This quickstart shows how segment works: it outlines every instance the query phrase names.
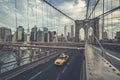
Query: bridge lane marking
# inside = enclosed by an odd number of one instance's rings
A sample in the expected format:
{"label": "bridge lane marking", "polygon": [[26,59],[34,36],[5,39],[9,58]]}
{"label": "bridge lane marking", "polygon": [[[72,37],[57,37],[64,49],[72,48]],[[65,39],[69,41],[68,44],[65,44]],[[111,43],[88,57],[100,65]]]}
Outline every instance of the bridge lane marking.
{"label": "bridge lane marking", "polygon": [[42,73],[41,70],[40,72],[30,78],[29,80],[32,80],[36,77]]}
{"label": "bridge lane marking", "polygon": [[50,65],[52,66],[49,66],[42,71],[39,72],[30,78],[29,80],[33,80],[35,78],[39,75],[46,71],[48,69],[54,65]]}

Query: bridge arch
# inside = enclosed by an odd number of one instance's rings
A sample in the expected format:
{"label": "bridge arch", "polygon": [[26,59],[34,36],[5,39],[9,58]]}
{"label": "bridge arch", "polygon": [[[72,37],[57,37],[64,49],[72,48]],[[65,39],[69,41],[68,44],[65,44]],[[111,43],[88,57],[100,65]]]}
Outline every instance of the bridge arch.
{"label": "bridge arch", "polygon": [[[83,20],[76,20],[75,23],[75,41],[78,42],[79,42],[79,33],[81,32],[79,32],[82,27],[84,30],[85,36],[85,40],[88,40],[88,29],[91,27],[93,30],[94,37],[95,35],[99,40],[99,32],[100,34],[99,29],[99,18],[93,18],[95,19]],[[93,40],[95,41],[95,37]]]}

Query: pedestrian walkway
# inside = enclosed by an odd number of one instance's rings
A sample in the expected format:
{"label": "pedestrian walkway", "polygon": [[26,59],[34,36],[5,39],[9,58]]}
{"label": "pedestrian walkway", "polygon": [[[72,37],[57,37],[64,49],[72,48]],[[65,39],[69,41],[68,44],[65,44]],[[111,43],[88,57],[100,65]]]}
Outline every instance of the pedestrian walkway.
{"label": "pedestrian walkway", "polygon": [[87,80],[120,80],[120,72],[113,66],[105,59],[98,53],[95,53],[90,45],[86,44],[85,46],[86,46],[85,52],[86,60],[86,66],[87,76]]}

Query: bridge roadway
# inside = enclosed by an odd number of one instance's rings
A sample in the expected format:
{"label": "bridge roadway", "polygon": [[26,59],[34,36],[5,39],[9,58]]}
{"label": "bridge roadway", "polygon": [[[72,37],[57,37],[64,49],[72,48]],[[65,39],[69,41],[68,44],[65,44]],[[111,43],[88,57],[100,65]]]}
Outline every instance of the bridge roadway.
{"label": "bridge roadway", "polygon": [[69,60],[65,65],[61,66],[56,66],[54,63],[55,59],[59,56],[53,58],[47,62],[39,65],[33,68],[23,72],[24,73],[21,73],[15,76],[13,75],[14,76],[10,76],[12,77],[6,80],[80,80],[81,74],[82,57],[81,55],[83,54],[79,53],[76,53],[76,51],[72,50],[66,53],[67,54],[71,57],[70,58]]}

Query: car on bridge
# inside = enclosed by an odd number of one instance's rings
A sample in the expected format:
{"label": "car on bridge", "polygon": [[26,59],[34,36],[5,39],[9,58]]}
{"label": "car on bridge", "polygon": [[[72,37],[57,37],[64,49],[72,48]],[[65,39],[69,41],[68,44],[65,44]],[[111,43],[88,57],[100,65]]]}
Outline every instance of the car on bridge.
{"label": "car on bridge", "polygon": [[62,54],[55,60],[54,64],[60,66],[65,64],[69,59],[69,55],[67,55],[63,53],[64,54]]}

